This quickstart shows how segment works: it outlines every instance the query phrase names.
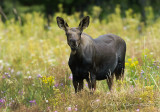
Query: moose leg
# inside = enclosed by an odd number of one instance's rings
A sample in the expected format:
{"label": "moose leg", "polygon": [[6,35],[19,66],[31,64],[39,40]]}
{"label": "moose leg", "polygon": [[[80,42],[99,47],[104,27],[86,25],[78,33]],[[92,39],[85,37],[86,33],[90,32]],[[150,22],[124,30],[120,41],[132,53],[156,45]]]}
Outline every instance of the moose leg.
{"label": "moose leg", "polygon": [[108,76],[106,80],[107,80],[107,82],[110,92],[112,89],[112,88],[114,76],[112,73],[110,76]]}
{"label": "moose leg", "polygon": [[82,90],[84,85],[83,80],[84,79],[82,79],[78,81],[79,83],[78,87],[78,91],[81,91]]}
{"label": "moose leg", "polygon": [[73,76],[73,85],[75,89],[75,93],[77,93],[77,92],[82,90],[83,88],[83,84],[84,86],[83,81],[83,79],[78,79],[78,78]]}
{"label": "moose leg", "polygon": [[123,80],[124,76],[124,74],[125,62],[121,63],[118,63],[118,64],[115,71],[116,80]]}
{"label": "moose leg", "polygon": [[96,76],[92,74],[90,75],[89,73],[89,77],[86,79],[88,83],[88,86],[91,91],[95,91],[96,89]]}
{"label": "moose leg", "polygon": [[77,93],[78,86],[78,82],[73,76],[73,85],[75,89],[75,93]]}

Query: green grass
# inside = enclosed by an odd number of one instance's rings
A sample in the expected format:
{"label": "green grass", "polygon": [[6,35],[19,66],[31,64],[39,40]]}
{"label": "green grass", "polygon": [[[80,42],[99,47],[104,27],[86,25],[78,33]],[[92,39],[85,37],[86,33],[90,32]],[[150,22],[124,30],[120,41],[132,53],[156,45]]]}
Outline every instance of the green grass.
{"label": "green grass", "polygon": [[139,14],[133,14],[131,10],[126,11],[126,18],[122,18],[120,15],[120,9],[116,7],[115,14],[109,15],[107,19],[100,22],[98,19],[92,18],[89,27],[83,31],[95,38],[102,34],[111,33],[119,35],[125,40],[127,44],[126,65],[124,81],[114,81],[113,91],[109,93],[108,87],[105,80],[97,82],[97,89],[94,94],[90,94],[85,81],[85,90],[75,95],[70,75],[71,72],[67,64],[70,52],[70,49],[67,45],[66,39],[64,31],[60,30],[57,25],[55,19],[57,15],[62,16],[68,23],[70,27],[77,27],[80,20],[78,12],[71,16],[61,13],[56,13],[50,26],[47,30],[44,26],[46,26],[46,21],[41,14],[37,13],[23,15],[25,22],[22,27],[19,21],[9,20],[5,23],[0,22],[0,111],[33,111],[31,112],[40,111],[56,111],[60,112],[67,111],[77,111],[81,112],[86,111],[124,111],[128,112],[133,111],[160,111],[160,67],[160,51],[159,47],[160,41],[159,33],[160,25],[160,19],[155,20],[153,24],[145,26],[143,22],[140,22],[140,18]]}

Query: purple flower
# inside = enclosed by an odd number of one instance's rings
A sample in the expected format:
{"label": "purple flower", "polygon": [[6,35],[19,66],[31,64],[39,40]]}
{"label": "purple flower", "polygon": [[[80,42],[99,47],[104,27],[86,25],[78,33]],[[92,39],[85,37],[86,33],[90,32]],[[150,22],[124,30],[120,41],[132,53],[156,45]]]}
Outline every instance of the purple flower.
{"label": "purple flower", "polygon": [[63,86],[63,83],[61,83],[61,86]]}
{"label": "purple flower", "polygon": [[2,78],[5,79],[5,78],[4,74]]}
{"label": "purple flower", "polygon": [[9,78],[12,76],[8,75],[8,79]]}
{"label": "purple flower", "polygon": [[2,105],[5,101],[5,99],[0,99],[0,103],[2,103]]}
{"label": "purple flower", "polygon": [[31,100],[30,102],[29,100],[29,103],[36,104],[36,101],[35,100]]}
{"label": "purple flower", "polygon": [[53,86],[58,87],[58,83]]}
{"label": "purple flower", "polygon": [[70,111],[72,110],[71,107],[68,107],[67,110]]}
{"label": "purple flower", "polygon": [[68,76],[70,77],[68,78],[72,80],[72,76]]}
{"label": "purple flower", "polygon": [[73,79],[72,74],[70,74],[69,79],[73,80],[71,79]]}
{"label": "purple flower", "polygon": [[88,84],[84,84],[87,86],[88,88]]}
{"label": "purple flower", "polygon": [[76,111],[79,109],[75,108],[75,112]]}
{"label": "purple flower", "polygon": [[159,66],[157,66],[157,69],[159,69]]}
{"label": "purple flower", "polygon": [[141,71],[141,75],[145,73],[142,69]]}
{"label": "purple flower", "polygon": [[41,74],[38,74],[37,76],[38,78],[42,78]]}
{"label": "purple flower", "polygon": [[23,95],[23,91],[21,91],[17,92],[21,95]]}
{"label": "purple flower", "polygon": [[8,73],[6,72],[3,74],[8,75]]}

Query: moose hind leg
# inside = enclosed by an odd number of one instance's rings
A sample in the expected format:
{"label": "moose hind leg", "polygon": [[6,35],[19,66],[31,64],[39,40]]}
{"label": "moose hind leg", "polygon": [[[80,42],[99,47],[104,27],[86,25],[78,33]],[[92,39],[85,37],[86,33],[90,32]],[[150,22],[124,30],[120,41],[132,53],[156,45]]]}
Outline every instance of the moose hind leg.
{"label": "moose hind leg", "polygon": [[117,80],[121,80],[122,79],[123,81],[124,76],[125,62],[119,63],[121,62],[119,62],[115,70],[116,81]]}
{"label": "moose hind leg", "polygon": [[109,76],[108,76],[106,80],[107,80],[107,82],[110,92],[112,89],[113,83],[114,75],[112,74]]}
{"label": "moose hind leg", "polygon": [[95,91],[96,89],[96,79],[95,75],[91,75],[89,74],[88,78],[86,80],[88,84],[88,86],[91,91]]}

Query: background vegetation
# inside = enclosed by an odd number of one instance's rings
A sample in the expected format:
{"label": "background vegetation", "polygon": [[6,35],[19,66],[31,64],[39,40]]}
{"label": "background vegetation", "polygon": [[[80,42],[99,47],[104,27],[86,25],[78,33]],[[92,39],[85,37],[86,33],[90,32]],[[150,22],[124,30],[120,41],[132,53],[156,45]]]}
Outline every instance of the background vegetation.
{"label": "background vegetation", "polygon": [[[45,14],[41,12],[32,12],[19,13],[18,10],[21,6],[16,9],[18,13],[18,19],[5,12],[7,18],[4,22],[1,18],[0,23],[0,111],[13,111],[20,112],[24,111],[31,112],[42,111],[53,112],[76,111],[80,112],[87,111],[127,111],[125,112],[136,111],[146,112],[155,111],[160,111],[160,56],[160,48],[159,50],[160,40],[159,34],[160,30],[160,18],[154,12],[156,9],[156,4],[154,8],[150,6],[145,8],[146,17],[145,22],[142,20],[142,16],[140,12],[135,12],[134,8],[132,9],[127,5],[128,8],[122,9],[123,6],[127,1],[120,5],[115,5],[111,13],[106,15],[102,13],[108,6],[105,8],[93,6],[90,11],[77,12],[76,8],[70,16],[65,5],[63,4],[70,4],[65,1],[61,0],[62,5],[57,3],[53,17],[50,17],[50,25],[48,26],[47,18],[45,18]],[[90,95],[90,93],[85,82],[85,90],[75,95],[72,83],[72,76],[67,64],[70,52],[70,49],[67,45],[65,34],[62,30],[58,28],[56,21],[56,17],[59,16],[63,17],[68,23],[70,27],[77,27],[80,20],[81,15],[91,15],[91,22],[88,28],[84,31],[95,38],[102,34],[111,33],[118,35],[126,41],[127,47],[125,77],[123,82],[119,81],[114,83],[114,88],[111,94],[105,81],[98,81],[96,93]],[[28,4],[28,0],[23,0],[23,4],[27,4],[32,10],[32,5]],[[43,2],[36,2],[40,4],[36,7],[40,8],[39,5]],[[3,5],[9,0],[5,0]],[[116,2],[111,0],[109,3]],[[16,3],[21,3],[17,1],[13,1]],[[103,15],[101,19],[98,18]],[[4,20],[4,14],[2,17]],[[99,1],[94,1],[94,3]],[[71,0],[72,3],[75,3]],[[158,3],[158,1],[154,0]],[[2,9],[8,8],[6,7]]]}

